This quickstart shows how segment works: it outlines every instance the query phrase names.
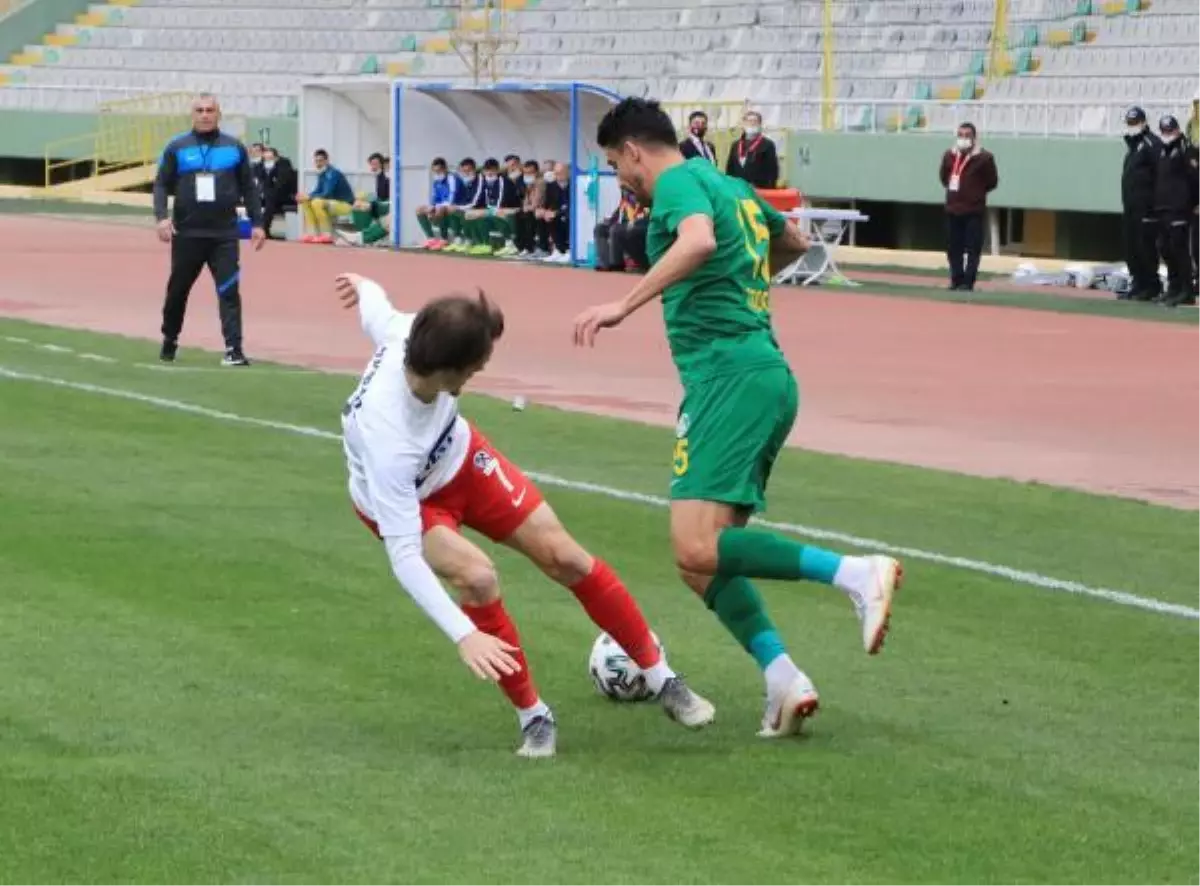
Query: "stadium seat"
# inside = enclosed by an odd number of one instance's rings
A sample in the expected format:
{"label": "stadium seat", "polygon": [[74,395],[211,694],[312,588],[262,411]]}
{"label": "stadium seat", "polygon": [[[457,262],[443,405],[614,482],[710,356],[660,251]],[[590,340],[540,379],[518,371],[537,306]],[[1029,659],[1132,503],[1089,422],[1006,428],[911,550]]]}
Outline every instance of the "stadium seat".
{"label": "stadium seat", "polygon": [[[909,127],[909,111],[934,93],[956,99],[985,90],[987,102],[1093,102],[1061,113],[1046,104],[1040,118],[1065,134],[1118,124],[1112,109],[1096,115],[1095,108],[1130,103],[1168,106],[1188,101],[1196,93],[1200,23],[1194,0],[1154,0],[1147,10],[1125,0],[1009,0],[1008,47],[996,72],[990,71],[994,0],[883,0],[834,5],[834,85],[847,128]],[[136,5],[94,6],[75,23],[63,23],[51,45],[31,46],[17,58],[26,64],[0,66],[0,79],[17,80],[22,89],[0,88],[0,107],[93,108],[102,90],[107,100],[137,89],[216,90],[231,113],[258,115],[294,105],[299,83],[313,77],[379,72],[470,82],[469,73],[451,46],[454,11],[422,0],[296,0],[283,18],[271,0],[142,0]],[[518,44],[497,63],[503,78],[594,81],[619,90],[651,93],[672,101],[753,100],[775,125],[820,126],[820,116],[791,106],[820,96],[824,63],[821,3],[778,0],[743,5],[725,0],[546,0],[514,5],[508,16]],[[940,129],[952,119],[929,108],[924,125]],[[470,27],[483,27],[483,11],[469,19]],[[214,54],[219,54],[219,73],[212,74]]]}

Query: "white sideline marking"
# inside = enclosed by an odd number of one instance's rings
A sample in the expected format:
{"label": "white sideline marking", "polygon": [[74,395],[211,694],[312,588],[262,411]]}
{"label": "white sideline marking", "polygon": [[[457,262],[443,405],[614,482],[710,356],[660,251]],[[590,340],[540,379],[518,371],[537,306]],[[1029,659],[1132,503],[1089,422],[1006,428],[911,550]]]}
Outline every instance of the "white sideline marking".
{"label": "white sideline marking", "polygon": [[[755,519],[754,524],[808,538],[840,542],[854,547],[962,569],[1044,589],[1081,595],[1152,612],[1200,621],[1200,610],[1118,590],[1088,586],[1081,583],[967,558],[938,553],[803,525]],[[0,377],[43,384],[131,401],[226,422],[276,430],[307,437],[340,442],[341,435],[312,427],[252,417],[122,389],[112,388],[13,370],[0,366]],[[664,498],[581,481],[575,481],[539,472],[527,471],[529,477],[542,484],[661,508],[667,507],[670,503]]]}
{"label": "white sideline marking", "polygon": [[115,358],[103,355],[88,353],[79,353],[77,355],[79,359],[97,362],[113,364],[118,362]]}
{"label": "white sideline marking", "polygon": [[167,373],[218,373],[226,375],[244,375],[248,377],[258,376],[263,374],[282,375],[304,375],[319,374],[320,370],[300,368],[265,366],[257,366],[253,373],[234,372],[231,367],[221,366],[190,366],[166,363],[135,363],[129,364],[135,368]]}

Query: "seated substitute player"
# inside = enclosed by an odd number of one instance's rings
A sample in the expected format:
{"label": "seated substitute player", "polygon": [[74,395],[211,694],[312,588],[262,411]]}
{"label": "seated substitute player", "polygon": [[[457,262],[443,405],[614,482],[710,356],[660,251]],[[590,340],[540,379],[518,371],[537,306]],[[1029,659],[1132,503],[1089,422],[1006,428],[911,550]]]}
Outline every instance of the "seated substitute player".
{"label": "seated substitute player", "polygon": [[489,158],[484,162],[482,181],[471,206],[464,214],[466,232],[472,244],[466,251],[472,255],[491,255],[497,251],[492,242],[493,234],[498,234],[497,238],[501,243],[512,240],[511,217],[520,206],[520,201],[512,202],[513,187],[501,173],[499,162],[494,158]]}
{"label": "seated substitute player", "polygon": [[469,156],[460,160],[454,199],[448,217],[449,232],[453,241],[443,249],[448,252],[465,253],[471,245],[465,235],[465,213],[475,202],[482,185],[475,160]]}
{"label": "seated substitute player", "polygon": [[428,250],[440,250],[449,245],[451,218],[461,184],[458,176],[450,173],[445,158],[437,157],[431,162],[431,178],[429,202],[415,209],[418,222],[426,238],[421,247]]}
{"label": "seated substitute player", "polygon": [[790,657],[750,578],[816,581],[834,586],[850,597],[860,621],[862,642],[869,655],[880,651],[888,626],[894,593],[901,580],[901,563],[891,558],[845,556],[747,526],[751,514],[764,508],[766,483],[796,419],[799,397],[797,382],[773,334],[769,309],[770,266],[791,262],[808,248],[808,239],[743,181],[723,175],[708,159],[682,157],[672,122],[656,101],[628,97],[608,111],[598,128],[597,140],[622,183],[651,209],[646,242],[652,267],[623,300],[587,309],[575,321],[575,344],[592,346],[599,329],[613,327],[661,293],[667,338],[684,390],[678,418],[670,492],[672,545],[680,574],[763,670],[768,698],[759,735],[771,738],[797,731],[818,708],[818,692]]}
{"label": "seated substitute player", "polygon": [[[396,579],[459,648],[461,657],[476,674],[496,679],[517,710],[524,740],[517,753],[530,758],[555,754],[557,726],[549,707],[541,700],[520,647],[519,635],[501,600],[494,565],[482,551],[458,532],[463,524],[526,555],[551,578],[570,589],[597,626],[615,639],[645,672],[647,683],[670,718],[695,729],[714,719],[714,707],[690,689],[667,665],[636,602],[610,567],[584,550],[567,532],[535,486],[458,413],[458,395],[467,381],[485,366],[503,329],[502,313],[480,292],[477,297],[449,296],[428,302],[416,315],[396,312],[377,283],[350,273],[337,278],[337,293],[348,308],[358,305],[363,329],[375,345],[375,353],[343,410],[343,434],[351,498],[361,520],[384,542]],[[435,571],[459,590],[464,604],[457,608],[436,579]]]}

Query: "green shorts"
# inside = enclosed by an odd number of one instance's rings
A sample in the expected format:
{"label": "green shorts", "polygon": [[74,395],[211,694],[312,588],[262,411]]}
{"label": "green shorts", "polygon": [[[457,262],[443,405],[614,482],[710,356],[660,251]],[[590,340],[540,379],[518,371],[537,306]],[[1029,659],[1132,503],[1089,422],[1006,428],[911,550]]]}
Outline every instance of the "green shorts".
{"label": "green shorts", "polygon": [[760,511],[766,507],[765,491],[771,470],[792,429],[798,411],[799,397],[797,381],[788,367],[770,366],[735,375],[715,378],[686,386],[678,417],[670,496],[674,500],[698,500],[718,502]]}

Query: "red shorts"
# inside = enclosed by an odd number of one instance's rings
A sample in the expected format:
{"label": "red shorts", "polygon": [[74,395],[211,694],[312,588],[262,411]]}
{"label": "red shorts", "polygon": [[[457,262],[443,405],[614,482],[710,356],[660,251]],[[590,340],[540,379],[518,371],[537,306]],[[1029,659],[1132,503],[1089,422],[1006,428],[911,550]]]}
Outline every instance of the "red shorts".
{"label": "red shorts", "polygon": [[[482,435],[472,424],[466,459],[450,482],[421,503],[422,532],[427,532],[436,526],[445,526],[457,532],[464,525],[482,534],[497,543],[508,539],[544,501],[539,489]],[[355,508],[360,519],[377,537],[379,533],[376,523]]]}

